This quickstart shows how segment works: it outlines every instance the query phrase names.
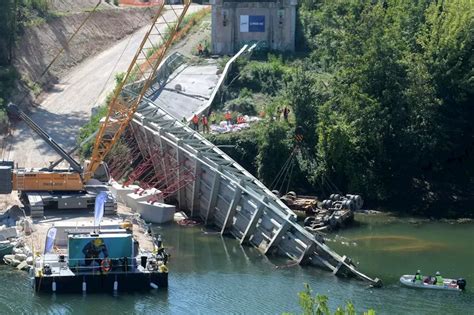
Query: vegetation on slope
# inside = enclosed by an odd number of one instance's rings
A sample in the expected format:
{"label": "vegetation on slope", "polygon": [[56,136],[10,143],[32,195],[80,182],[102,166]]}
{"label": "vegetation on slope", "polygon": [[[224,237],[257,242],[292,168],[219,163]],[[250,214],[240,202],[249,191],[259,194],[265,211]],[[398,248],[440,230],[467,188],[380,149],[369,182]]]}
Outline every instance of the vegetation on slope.
{"label": "vegetation on slope", "polygon": [[[288,127],[303,126],[304,137],[298,162],[300,170],[312,185],[308,188],[324,194],[326,183],[334,183],[341,191],[361,193],[374,204],[397,209],[405,208],[431,215],[449,216],[474,213],[469,201],[474,200],[473,184],[474,180],[474,134],[472,124],[474,117],[474,57],[473,53],[474,5],[470,0],[436,1],[343,1],[301,0],[299,10],[300,34],[307,56],[298,60],[272,57],[263,62],[256,60],[239,64],[235,78],[229,87],[224,101],[239,97],[238,92],[242,88],[269,96],[263,106],[271,116],[277,106],[289,106],[294,115]],[[268,185],[273,177],[262,174],[276,174],[279,163],[271,159],[257,166],[259,175]],[[259,128],[261,132],[281,142],[285,134],[272,132],[281,122]],[[291,141],[294,133],[286,132],[286,140]],[[258,155],[265,155],[265,149],[260,146]],[[287,155],[288,151],[282,150],[279,155]]]}
{"label": "vegetation on slope", "polygon": [[39,19],[45,19],[48,15],[48,0],[2,0],[0,3],[0,132],[3,132],[7,122],[5,110],[6,102],[13,90],[15,82],[18,78],[18,74],[11,65],[13,48],[18,33],[25,27],[32,24]]}

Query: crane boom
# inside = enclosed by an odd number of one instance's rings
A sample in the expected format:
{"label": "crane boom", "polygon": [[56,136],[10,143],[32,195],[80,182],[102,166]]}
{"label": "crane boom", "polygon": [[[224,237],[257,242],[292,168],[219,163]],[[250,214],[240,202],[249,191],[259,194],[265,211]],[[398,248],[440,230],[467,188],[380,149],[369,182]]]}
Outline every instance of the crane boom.
{"label": "crane boom", "polygon": [[10,102],[7,107],[7,111],[12,114],[23,120],[30,128],[32,130],[39,136],[59,155],[68,162],[71,168],[78,173],[82,173],[82,168],[80,164],[67,152],[45,131],[37,124],[24,112],[16,105]]}
{"label": "crane boom", "polygon": [[[163,15],[164,11],[164,0],[160,5],[158,11],[153,20],[152,24],[142,41],[126,73],[124,78],[115,90],[112,98],[108,105],[108,112],[103,123],[101,125],[95,141],[90,163],[89,164],[83,175],[85,181],[91,178],[98,167],[117,141],[132,119],[143,97],[152,84],[155,78],[157,70],[165,56],[171,46],[189,7],[191,4],[191,0],[184,0],[183,4],[177,12],[175,6],[170,6],[169,10],[174,14],[177,19],[176,22],[167,22]],[[125,87],[131,87],[140,92],[134,93],[127,92]]]}

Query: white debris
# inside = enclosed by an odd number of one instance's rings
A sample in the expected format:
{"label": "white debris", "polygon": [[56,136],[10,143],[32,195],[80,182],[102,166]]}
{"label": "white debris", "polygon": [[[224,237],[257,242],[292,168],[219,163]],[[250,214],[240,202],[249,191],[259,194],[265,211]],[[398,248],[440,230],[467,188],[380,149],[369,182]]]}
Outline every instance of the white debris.
{"label": "white debris", "polygon": [[231,124],[227,124],[227,122],[226,121],[222,121],[217,124],[211,124],[210,128],[212,133],[225,133],[236,132],[240,131],[244,129],[250,128],[250,123],[252,123],[257,122],[261,120],[259,117],[245,115],[244,118],[245,123]]}
{"label": "white debris", "polygon": [[5,255],[3,259],[6,265],[7,263],[8,265],[11,264],[15,257],[15,255]]}
{"label": "white debris", "polygon": [[34,232],[34,226],[31,220],[32,219],[23,219],[22,223],[23,227],[23,232],[24,230],[25,235],[29,235]]}
{"label": "white debris", "polygon": [[20,262],[16,268],[19,270],[29,270],[30,267],[26,261],[22,261],[21,264]]}
{"label": "white debris", "polygon": [[10,238],[15,238],[18,236],[17,229],[14,227],[6,227],[2,229],[0,229],[0,240],[6,240]]}
{"label": "white debris", "polygon": [[23,250],[20,248],[14,247],[16,248],[13,248],[12,252],[14,255],[19,254],[23,254]]}
{"label": "white debris", "polygon": [[21,262],[26,260],[27,256],[27,255],[22,253],[20,254],[15,254],[15,259]]}

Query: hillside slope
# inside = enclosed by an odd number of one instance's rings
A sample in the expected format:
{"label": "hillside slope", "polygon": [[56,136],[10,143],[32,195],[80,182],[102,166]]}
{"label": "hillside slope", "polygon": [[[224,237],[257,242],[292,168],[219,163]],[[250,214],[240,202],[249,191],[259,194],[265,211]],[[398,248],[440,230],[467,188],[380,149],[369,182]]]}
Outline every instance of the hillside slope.
{"label": "hillside slope", "polygon": [[[109,8],[97,10],[82,28],[72,41],[68,45],[67,40],[76,30],[89,13],[85,12],[72,14],[60,17],[53,18],[46,22],[37,26],[27,28],[18,40],[15,48],[13,64],[25,83],[32,89],[31,82],[38,82],[44,86],[50,86],[57,82],[59,78],[67,74],[68,70],[80,63],[89,57],[95,55],[143,26],[148,24],[155,11],[150,9],[120,8],[109,6]],[[40,80],[40,76],[50,62],[62,47],[64,52],[53,65],[46,76]],[[67,2],[64,0],[56,2]]]}

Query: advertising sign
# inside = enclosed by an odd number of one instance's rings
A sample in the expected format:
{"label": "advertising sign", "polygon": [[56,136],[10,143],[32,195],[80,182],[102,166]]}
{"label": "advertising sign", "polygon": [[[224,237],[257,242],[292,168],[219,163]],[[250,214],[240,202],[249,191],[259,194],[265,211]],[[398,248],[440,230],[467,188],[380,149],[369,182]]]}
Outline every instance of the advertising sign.
{"label": "advertising sign", "polygon": [[240,32],[265,32],[265,16],[240,15]]}

